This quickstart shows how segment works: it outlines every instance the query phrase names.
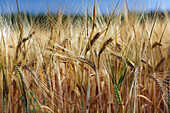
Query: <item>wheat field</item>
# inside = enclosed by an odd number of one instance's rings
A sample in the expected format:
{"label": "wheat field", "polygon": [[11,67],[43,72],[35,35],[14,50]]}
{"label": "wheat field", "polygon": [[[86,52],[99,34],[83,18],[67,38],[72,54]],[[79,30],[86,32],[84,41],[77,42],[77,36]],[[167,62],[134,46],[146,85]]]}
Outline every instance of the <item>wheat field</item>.
{"label": "wheat field", "polygon": [[39,18],[31,16],[28,16],[24,13],[20,13],[20,7],[17,3],[18,13],[13,15],[0,15],[0,64],[0,112],[5,113],[70,113],[68,112],[77,113],[107,113],[166,113],[170,112],[170,37],[170,27],[169,23],[170,17],[168,12],[160,13],[158,9],[150,16],[144,12],[138,13],[133,13],[129,11],[128,4],[126,4],[124,10],[117,14],[117,10],[119,7],[119,1],[110,15],[102,15],[97,8],[97,3],[94,4],[92,13],[88,14],[89,10],[85,11],[86,13],[82,15],[67,15],[59,9],[55,16],[48,12]]}

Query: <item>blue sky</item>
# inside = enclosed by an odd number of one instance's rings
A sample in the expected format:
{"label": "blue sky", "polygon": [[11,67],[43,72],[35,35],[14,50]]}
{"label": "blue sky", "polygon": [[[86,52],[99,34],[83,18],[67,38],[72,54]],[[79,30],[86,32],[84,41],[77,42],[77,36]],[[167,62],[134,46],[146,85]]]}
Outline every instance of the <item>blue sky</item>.
{"label": "blue sky", "polygon": [[[76,12],[81,13],[85,13],[87,6],[89,10],[92,11],[93,3],[94,5],[94,0],[18,0],[21,12],[28,12],[37,14],[38,13],[47,12],[48,8],[47,7],[47,3],[48,3],[50,11],[51,12],[57,12],[59,6],[61,3],[61,9],[62,11],[65,7],[65,12],[68,13],[74,13]],[[161,10],[166,10],[170,11],[170,0],[127,0],[128,5],[130,10],[135,11],[153,10],[157,7],[156,6],[160,7]],[[17,10],[16,0],[0,0],[0,13],[12,12],[16,12]],[[118,0],[97,0],[99,5],[99,8],[102,13],[111,12]],[[118,11],[121,11],[123,6],[124,6],[124,1],[126,0],[120,0],[120,10]]]}

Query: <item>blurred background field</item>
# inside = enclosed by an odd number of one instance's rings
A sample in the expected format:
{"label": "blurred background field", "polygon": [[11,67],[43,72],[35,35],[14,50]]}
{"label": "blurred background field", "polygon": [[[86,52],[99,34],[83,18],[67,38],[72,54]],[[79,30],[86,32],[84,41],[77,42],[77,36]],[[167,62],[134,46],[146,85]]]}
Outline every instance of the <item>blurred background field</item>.
{"label": "blurred background field", "polygon": [[[52,12],[56,13],[58,9],[58,7],[61,7],[61,10],[65,12],[66,13],[86,13],[87,8],[88,6],[89,12],[90,13],[92,13],[92,11],[94,4],[94,0],[35,0],[18,0],[18,3],[20,7],[20,11],[23,12],[33,13],[35,14],[42,13],[46,13],[48,10],[48,6],[51,14]],[[155,11],[156,6],[157,6],[161,9],[158,10],[165,11],[170,11],[170,6],[169,8],[170,2],[169,0],[127,0],[127,2],[130,11],[138,11],[142,12],[147,11]],[[108,13],[112,13],[112,11],[116,5],[116,2],[118,2],[118,0],[96,0],[96,2],[98,5],[99,9],[98,8],[95,10],[99,10],[100,9],[100,12],[103,14]],[[17,5],[15,1],[16,0],[1,0],[0,3],[0,12],[3,13],[13,12],[17,12]],[[121,0],[120,3],[119,7],[120,7],[118,12],[122,11],[123,8],[125,8],[124,5],[124,0]]]}

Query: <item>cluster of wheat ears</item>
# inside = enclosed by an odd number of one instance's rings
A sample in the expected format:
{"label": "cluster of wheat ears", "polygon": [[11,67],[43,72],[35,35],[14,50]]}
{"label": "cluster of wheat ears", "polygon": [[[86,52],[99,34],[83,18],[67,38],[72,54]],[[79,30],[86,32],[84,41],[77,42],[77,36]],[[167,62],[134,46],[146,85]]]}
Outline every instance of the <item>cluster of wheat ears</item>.
{"label": "cluster of wheat ears", "polygon": [[58,10],[57,14],[52,15],[48,12],[39,19],[31,18],[29,22],[27,17],[20,13],[19,5],[17,3],[18,14],[14,15],[12,20],[3,16],[0,17],[0,64],[0,112],[7,113],[14,112],[18,113],[23,112],[29,113],[48,112],[65,112],[63,113],[72,112],[74,113],[79,112],[93,112],[116,113],[120,112],[127,113],[166,113],[170,112],[170,48],[169,31],[170,27],[168,23],[169,19],[168,14],[164,12],[165,16],[163,21],[158,18],[159,9],[156,9],[152,19],[151,19],[142,12],[140,16],[138,13],[131,13],[128,8],[128,4],[126,3],[126,8],[118,14],[116,13],[120,3],[118,2],[111,15],[103,15],[99,12],[97,3],[95,3],[91,15],[88,13],[83,15],[83,18],[77,18],[76,14],[71,16],[68,13],[67,18],[63,19],[64,15],[64,11]]}

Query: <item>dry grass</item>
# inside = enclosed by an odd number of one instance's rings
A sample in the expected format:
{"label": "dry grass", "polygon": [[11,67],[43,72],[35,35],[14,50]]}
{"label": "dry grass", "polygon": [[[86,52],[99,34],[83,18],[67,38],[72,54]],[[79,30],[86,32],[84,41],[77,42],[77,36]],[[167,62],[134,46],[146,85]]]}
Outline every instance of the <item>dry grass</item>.
{"label": "dry grass", "polygon": [[[159,21],[157,13],[154,14],[154,19],[144,18],[144,13],[140,16],[130,13],[127,6],[127,11],[123,10],[116,16],[116,12],[119,5],[118,4],[109,18],[100,16],[100,12],[96,12],[96,4],[94,6],[92,15],[87,15],[85,20],[76,19],[73,23],[74,16],[68,16],[64,22],[63,19],[63,13],[59,9],[55,18],[48,11],[47,18],[42,23],[33,19],[29,24],[26,18],[22,18],[18,7],[18,13],[17,20],[13,25],[1,17],[0,44],[0,99],[0,112],[8,113],[11,112],[27,112],[25,113],[34,112],[87,112],[107,112],[111,113],[121,112],[126,113],[137,112],[141,113],[145,112],[150,113],[168,113],[170,108],[170,76],[170,41],[169,39],[170,33],[168,32],[170,28],[169,22],[169,18],[166,14],[164,21]],[[124,20],[121,19],[123,15]]]}

